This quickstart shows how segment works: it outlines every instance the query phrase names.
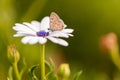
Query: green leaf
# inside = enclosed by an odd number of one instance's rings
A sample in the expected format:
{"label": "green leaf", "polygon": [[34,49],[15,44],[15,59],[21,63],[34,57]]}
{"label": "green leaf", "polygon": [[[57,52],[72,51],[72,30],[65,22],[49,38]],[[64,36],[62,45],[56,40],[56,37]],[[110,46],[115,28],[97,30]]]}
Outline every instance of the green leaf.
{"label": "green leaf", "polygon": [[50,64],[48,61],[45,61],[45,65],[48,69],[49,71],[53,71],[54,69],[54,64],[55,63],[51,62],[52,61],[51,59]]}
{"label": "green leaf", "polygon": [[50,57],[50,63],[46,61],[45,63],[47,68],[49,69],[49,71],[46,76],[46,79],[44,80],[57,80],[57,78],[55,74],[55,70],[54,63]]}
{"label": "green leaf", "polygon": [[35,69],[38,68],[39,65],[34,65],[34,67],[33,65],[31,69],[30,69],[28,73],[30,78],[30,80],[39,80],[35,74]]}
{"label": "green leaf", "polygon": [[8,75],[7,80],[13,80],[12,74],[13,70],[12,66],[10,66],[8,73]]}
{"label": "green leaf", "polygon": [[47,61],[45,61],[45,66],[48,70],[49,71],[53,70],[52,69],[50,63]]}
{"label": "green leaf", "polygon": [[48,73],[45,80],[57,80],[57,78],[54,72],[55,71],[52,71]]}
{"label": "green leaf", "polygon": [[80,74],[81,76],[82,71],[78,71],[80,72],[76,73],[73,79],[74,80],[79,80]]}
{"label": "green leaf", "polygon": [[52,59],[51,58],[49,59],[50,61],[51,62],[45,61],[45,65],[49,70],[50,71],[54,71],[54,67],[55,69],[54,64],[54,63]]}
{"label": "green leaf", "polygon": [[26,67],[26,62],[24,57],[23,59],[22,70],[20,72],[20,76],[22,76],[25,71]]}

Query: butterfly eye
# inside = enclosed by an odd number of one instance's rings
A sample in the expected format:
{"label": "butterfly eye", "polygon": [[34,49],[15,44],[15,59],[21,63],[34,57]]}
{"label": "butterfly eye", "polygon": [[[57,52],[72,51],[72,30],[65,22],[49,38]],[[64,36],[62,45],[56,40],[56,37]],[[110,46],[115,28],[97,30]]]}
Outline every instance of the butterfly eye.
{"label": "butterfly eye", "polygon": [[54,12],[53,11],[50,15],[50,30],[57,31],[62,30],[64,26],[63,21],[61,21],[58,15]]}

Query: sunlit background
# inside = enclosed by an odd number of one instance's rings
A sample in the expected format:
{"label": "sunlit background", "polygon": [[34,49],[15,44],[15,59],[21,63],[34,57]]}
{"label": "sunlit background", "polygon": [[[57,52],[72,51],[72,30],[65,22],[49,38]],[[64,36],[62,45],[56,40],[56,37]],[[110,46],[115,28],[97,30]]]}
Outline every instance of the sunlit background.
{"label": "sunlit background", "polygon": [[27,66],[26,74],[24,75],[24,79],[26,80],[27,76],[27,72],[30,67],[35,64],[38,64],[40,56],[39,55],[40,51],[39,50],[39,44],[31,45],[27,44],[27,45],[22,44],[21,42],[21,38],[14,38],[13,35],[16,32],[11,28],[13,27],[15,23],[30,22],[33,20],[36,20],[41,21],[42,17],[49,16],[51,12],[56,12],[63,20],[68,27],[69,28],[73,28],[74,30],[74,37],[72,37],[68,39],[66,39],[69,43],[69,47],[65,47],[58,45],[57,45],[49,41],[46,45],[46,58],[47,60],[50,56],[56,64],[57,66],[58,64],[66,62],[70,64],[70,66],[72,74],[75,72],[82,70],[83,72],[81,76],[80,75],[80,80],[120,80],[120,74],[118,69],[114,64],[111,59],[109,55],[100,51],[99,46],[99,40],[100,36],[110,32],[115,32],[118,36],[119,42],[120,40],[120,0],[0,0],[0,80],[6,80],[6,78],[10,64],[7,58],[7,46],[11,44],[13,44],[17,45],[17,47],[20,53],[21,57],[21,59],[19,63],[19,67],[21,66],[20,63],[21,63],[23,58],[27,59],[26,60]]}

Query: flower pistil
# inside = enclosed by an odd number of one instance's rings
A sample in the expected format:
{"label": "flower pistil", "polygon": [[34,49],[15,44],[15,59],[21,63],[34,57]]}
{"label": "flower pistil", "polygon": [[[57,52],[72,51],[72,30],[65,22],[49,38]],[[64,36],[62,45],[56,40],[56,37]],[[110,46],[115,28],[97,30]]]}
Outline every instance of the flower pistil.
{"label": "flower pistil", "polygon": [[43,31],[38,31],[40,32],[36,32],[37,36],[41,37],[45,37],[49,35],[49,32]]}

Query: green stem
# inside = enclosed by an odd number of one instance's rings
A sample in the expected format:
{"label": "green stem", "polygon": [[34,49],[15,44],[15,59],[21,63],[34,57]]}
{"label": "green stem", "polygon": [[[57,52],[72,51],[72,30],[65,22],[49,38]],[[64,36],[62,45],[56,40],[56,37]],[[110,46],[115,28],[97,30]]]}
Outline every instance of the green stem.
{"label": "green stem", "polygon": [[120,71],[120,58],[119,51],[119,47],[117,45],[115,49],[111,51],[111,57],[114,63],[118,68]]}
{"label": "green stem", "polygon": [[14,79],[15,80],[21,80],[21,77],[18,70],[17,63],[15,63],[17,62],[13,63],[13,67],[14,73],[13,71]]}
{"label": "green stem", "polygon": [[41,79],[39,80],[44,80],[45,78],[45,64],[44,60],[45,56],[44,58],[45,52],[45,45],[40,45],[40,68],[41,72],[40,70],[41,74],[40,77],[41,75]]}

